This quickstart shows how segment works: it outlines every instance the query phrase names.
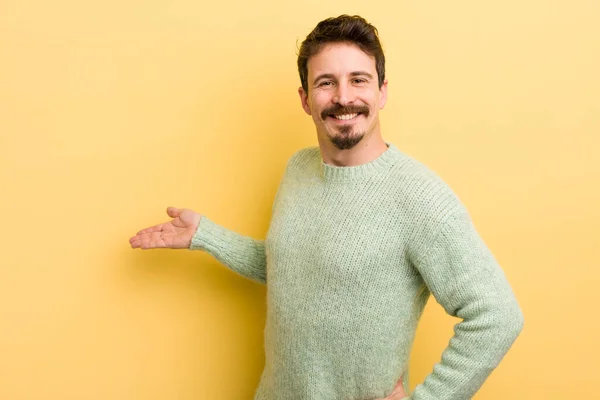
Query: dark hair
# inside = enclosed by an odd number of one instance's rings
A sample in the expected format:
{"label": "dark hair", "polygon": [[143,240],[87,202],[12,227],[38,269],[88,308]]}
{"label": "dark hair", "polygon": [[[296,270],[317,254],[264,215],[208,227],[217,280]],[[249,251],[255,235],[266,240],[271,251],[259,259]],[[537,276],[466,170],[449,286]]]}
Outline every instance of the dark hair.
{"label": "dark hair", "polygon": [[377,29],[363,18],[359,16],[340,15],[340,16],[321,21],[306,38],[302,43],[299,50],[297,63],[302,86],[305,91],[308,91],[308,68],[307,66],[309,58],[319,53],[324,45],[331,43],[342,43],[346,42],[356,45],[365,53],[375,58],[376,68],[380,89],[385,79],[385,57],[379,39]]}

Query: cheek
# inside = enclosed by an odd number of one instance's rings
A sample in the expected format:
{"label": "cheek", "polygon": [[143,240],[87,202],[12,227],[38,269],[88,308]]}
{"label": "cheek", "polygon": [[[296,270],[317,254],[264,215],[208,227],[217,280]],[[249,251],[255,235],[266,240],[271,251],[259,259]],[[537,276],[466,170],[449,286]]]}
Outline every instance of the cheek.
{"label": "cheek", "polygon": [[312,109],[322,109],[326,103],[327,104],[330,100],[330,96],[325,92],[322,92],[316,91],[314,92],[313,92],[309,99],[309,105],[310,103]]}
{"label": "cheek", "polygon": [[315,119],[321,119],[321,112],[325,107],[325,103],[322,97],[316,96],[314,96],[310,98],[308,102],[311,113]]}
{"label": "cheek", "polygon": [[370,108],[373,108],[378,106],[379,101],[379,97],[370,90],[364,90],[356,93],[356,103],[364,105],[366,105]]}

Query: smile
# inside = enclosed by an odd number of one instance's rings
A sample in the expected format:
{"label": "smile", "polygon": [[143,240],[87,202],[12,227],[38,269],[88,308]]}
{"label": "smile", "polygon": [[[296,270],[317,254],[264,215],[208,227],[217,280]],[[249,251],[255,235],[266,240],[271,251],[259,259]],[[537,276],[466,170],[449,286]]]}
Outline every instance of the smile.
{"label": "smile", "polygon": [[355,118],[361,113],[355,113],[351,114],[335,115],[330,115],[334,118],[338,120],[350,120]]}

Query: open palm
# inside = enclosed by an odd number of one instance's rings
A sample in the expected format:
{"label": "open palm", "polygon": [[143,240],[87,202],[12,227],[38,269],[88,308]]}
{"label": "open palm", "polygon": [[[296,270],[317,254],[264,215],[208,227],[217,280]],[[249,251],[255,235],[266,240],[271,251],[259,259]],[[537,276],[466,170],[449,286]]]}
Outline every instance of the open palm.
{"label": "open palm", "polygon": [[168,207],[167,214],[173,219],[167,222],[140,230],[136,235],[130,238],[129,242],[132,248],[150,249],[157,248],[163,248],[182,249],[189,248],[193,236],[197,229],[201,216],[192,210],[186,209],[180,209],[173,207]]}

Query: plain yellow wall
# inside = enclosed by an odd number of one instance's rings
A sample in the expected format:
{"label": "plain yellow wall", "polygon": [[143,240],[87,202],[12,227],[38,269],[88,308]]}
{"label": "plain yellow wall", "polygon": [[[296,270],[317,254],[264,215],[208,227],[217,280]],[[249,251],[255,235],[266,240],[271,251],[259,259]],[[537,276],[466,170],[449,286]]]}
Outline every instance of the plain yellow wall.
{"label": "plain yellow wall", "polygon": [[[273,198],[287,158],[301,147],[317,145],[312,120],[302,112],[297,95],[296,46],[320,19],[345,13],[362,15],[378,26],[388,61],[389,100],[382,116],[384,138],[432,167],[450,184],[470,210],[477,228],[501,263],[526,314],[524,332],[475,398],[481,400],[598,399],[600,271],[600,168],[597,153],[600,149],[600,7],[597,0],[509,0],[501,2],[387,1],[219,2],[76,1],[4,0],[0,3],[0,362],[0,400],[90,400],[251,399],[263,365],[262,332],[265,316],[265,288],[235,275],[206,254],[183,251],[132,251],[127,239],[140,228],[164,221],[166,205],[195,208],[226,227],[262,239],[266,232]],[[413,388],[430,372],[452,334],[453,320],[431,299],[420,325],[411,363]]]}

